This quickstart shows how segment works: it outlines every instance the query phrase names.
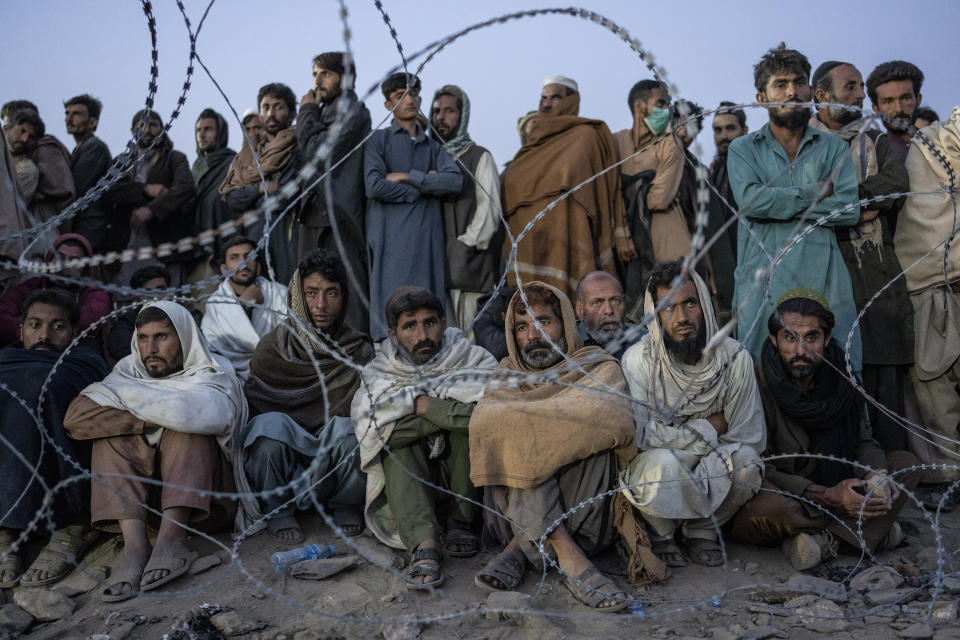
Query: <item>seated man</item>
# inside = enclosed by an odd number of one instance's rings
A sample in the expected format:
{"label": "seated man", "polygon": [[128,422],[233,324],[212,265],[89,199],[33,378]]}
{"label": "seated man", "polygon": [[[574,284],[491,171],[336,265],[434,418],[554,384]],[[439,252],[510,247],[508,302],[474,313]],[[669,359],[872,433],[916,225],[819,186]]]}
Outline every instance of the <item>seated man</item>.
{"label": "seated man", "polygon": [[[55,289],[42,289],[32,293],[25,303],[20,326],[20,343],[0,349],[0,382],[7,388],[0,391],[0,465],[4,479],[0,493],[0,588],[46,585],[63,578],[73,570],[82,554],[98,536],[89,526],[89,482],[75,482],[59,487],[51,504],[45,505],[46,490],[79,473],[75,463],[89,469],[90,446],[70,440],[63,428],[63,417],[69,404],[84,387],[107,374],[106,366],[94,349],[75,344],[64,358],[63,353],[77,334],[80,311],[68,294]],[[44,519],[36,520],[44,510],[58,528],[44,549],[26,572],[22,572],[22,554],[26,540],[18,540],[25,530],[40,523],[39,532],[44,532]],[[43,401],[42,422],[37,422],[27,408],[34,409]],[[59,448],[59,452],[52,451],[51,444]]]}
{"label": "seated man", "polygon": [[201,328],[214,351],[230,360],[238,376],[245,381],[249,375],[250,360],[261,338],[280,324],[287,312],[287,286],[260,276],[260,258],[248,259],[256,247],[256,243],[249,238],[237,235],[224,242],[221,258],[220,272],[224,277],[216,292],[207,300]]}
{"label": "seated man", "polygon": [[[412,554],[412,564],[405,577],[408,589],[423,590],[440,586],[445,579],[440,564],[441,502],[448,517],[443,552],[449,556],[464,557],[478,553],[478,541],[474,531],[479,518],[478,493],[469,478],[468,424],[475,405],[496,362],[487,351],[470,343],[459,329],[445,326],[443,304],[433,293],[418,287],[401,287],[390,296],[385,309],[388,334],[379,354],[362,370],[363,383],[353,399],[351,411],[360,445],[361,467],[367,475],[365,523],[381,542],[395,548],[404,548]],[[429,483],[443,487],[447,492],[434,491]]]}
{"label": "seated man", "polygon": [[[91,515],[93,527],[123,534],[124,552],[101,598],[108,602],[127,600],[142,591],[155,589],[186,573],[197,555],[186,543],[187,527],[208,518],[213,524],[232,517],[235,502],[211,498],[211,491],[233,492],[232,472],[220,449],[236,427],[246,421],[247,406],[239,380],[226,359],[210,353],[189,311],[175,302],[163,301],[146,304],[139,314],[131,354],[118,362],[103,382],[91,384],[70,405],[63,425],[75,439],[93,439]],[[163,515],[152,551],[147,534],[147,512]],[[136,477],[171,482],[159,488],[159,505],[148,501],[148,486]]]}
{"label": "seated man", "polygon": [[[618,470],[636,454],[634,416],[625,395],[627,387],[618,361],[598,347],[584,347],[576,328],[573,306],[560,289],[534,281],[516,293],[509,306],[505,321],[509,356],[500,363],[498,384],[487,387],[470,420],[470,477],[476,487],[485,487],[485,532],[506,548],[485,566],[474,580],[484,591],[515,590],[521,582],[528,559],[535,564],[553,553],[569,588],[577,599],[599,612],[615,612],[629,605],[628,596],[587,559],[603,551],[613,540],[608,491],[613,488]],[[575,504],[582,507],[567,513]]]}
{"label": "seated man", "polygon": [[473,330],[475,343],[488,351],[499,361],[508,356],[504,325],[506,312],[510,301],[517,288],[502,284],[493,294],[479,299],[477,305],[478,313],[474,321]]}
{"label": "seated man", "polygon": [[[140,309],[138,305],[116,314],[105,330],[105,348],[108,361],[114,363],[131,353],[131,342],[136,330],[136,320]],[[130,281],[130,287],[135,290],[162,291],[171,287],[171,273],[163,265],[148,265],[139,269],[132,274]],[[118,307],[124,307],[131,302],[140,302],[150,300],[143,296],[137,296],[132,301],[118,302]]]}
{"label": "seated man", "polygon": [[577,286],[577,300],[575,306],[578,332],[585,346],[599,346],[619,360],[630,346],[639,341],[647,330],[624,320],[626,310],[623,288],[617,277],[604,271],[593,271],[582,277]]}
{"label": "seated man", "polygon": [[[769,544],[783,542],[783,550],[796,570],[808,570],[837,554],[836,536],[856,547],[877,551],[883,546],[896,546],[903,537],[896,519],[907,498],[897,485],[912,491],[919,482],[918,471],[896,472],[918,464],[916,457],[905,451],[883,452],[864,419],[863,400],[845,377],[846,365],[842,348],[831,336],[835,320],[823,295],[810,289],[794,289],[783,294],[768,321],[769,341],[764,345],[759,370],[759,381],[769,437],[765,456],[784,455],[794,456],[770,461],[760,493],[744,505],[733,521],[731,532],[734,538],[749,544]],[[874,471],[866,471],[850,464],[814,458],[811,453],[859,462]]]}
{"label": "seated man", "polygon": [[[357,365],[364,365],[375,356],[370,337],[344,322],[349,296],[348,281],[343,264],[335,252],[318,250],[304,258],[290,281],[289,296],[291,319],[283,322],[261,339],[255,350],[245,391],[253,418],[234,438],[234,471],[240,493],[261,492],[291,485],[288,493],[241,498],[241,509],[245,519],[238,524],[245,530],[266,515],[269,535],[284,544],[298,544],[305,539],[294,511],[312,509],[315,501],[330,506],[333,520],[347,537],[357,535],[363,530],[364,477],[360,470],[356,436],[349,417],[351,401],[361,382]],[[305,475],[313,463],[310,476]]]}
{"label": "seated man", "polygon": [[752,358],[739,342],[725,337],[713,346],[718,329],[708,287],[698,274],[684,272],[682,260],[655,265],[644,296],[644,313],[653,316],[648,334],[621,359],[636,413],[639,453],[619,479],[630,502],[638,509],[650,531],[652,551],[669,566],[682,567],[688,562],[685,555],[698,564],[715,567],[724,561],[717,532],[760,487],[763,466],[760,458],[766,435]]}

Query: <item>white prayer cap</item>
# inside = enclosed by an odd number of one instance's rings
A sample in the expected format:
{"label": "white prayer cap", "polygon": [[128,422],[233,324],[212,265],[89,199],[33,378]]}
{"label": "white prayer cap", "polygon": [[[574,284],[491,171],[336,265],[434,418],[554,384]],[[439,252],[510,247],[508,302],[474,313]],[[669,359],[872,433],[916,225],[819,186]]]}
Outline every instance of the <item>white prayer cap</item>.
{"label": "white prayer cap", "polygon": [[576,81],[567,77],[559,75],[551,76],[544,79],[543,86],[545,87],[551,84],[558,84],[569,88],[574,91],[578,91],[578,85]]}
{"label": "white prayer cap", "polygon": [[243,112],[241,120],[246,119],[248,116],[253,115],[259,115],[259,111],[255,109],[251,108],[248,108]]}

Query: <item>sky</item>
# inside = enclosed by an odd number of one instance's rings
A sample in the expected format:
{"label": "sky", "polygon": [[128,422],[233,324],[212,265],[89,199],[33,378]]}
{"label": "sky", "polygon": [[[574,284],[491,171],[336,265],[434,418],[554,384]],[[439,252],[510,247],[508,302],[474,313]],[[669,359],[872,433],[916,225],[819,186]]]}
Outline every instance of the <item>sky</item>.
{"label": "sky", "polygon": [[[653,55],[683,96],[712,109],[722,100],[753,102],[752,66],[766,50],[782,41],[806,54],[814,68],[829,59],[853,62],[865,77],[880,62],[900,58],[917,64],[924,72],[923,102],[945,117],[959,101],[960,71],[954,42],[960,7],[956,0],[933,0],[923,4],[926,17],[901,1],[876,0],[864,5],[817,0],[803,2],[676,0],[661,2],[583,0],[581,6],[619,23]],[[447,83],[460,85],[471,98],[470,135],[502,165],[518,151],[517,118],[536,107],[544,77],[559,73],[580,82],[582,116],[605,120],[613,132],[632,125],[625,97],[635,81],[653,76],[641,60],[623,41],[594,22],[565,15],[520,19],[474,32],[446,47],[421,71],[425,112],[435,89]],[[145,104],[150,70],[150,35],[140,3],[134,0],[46,0],[36,3],[0,0],[6,27],[0,46],[0,102],[25,98],[37,103],[48,130],[73,148],[63,123],[63,99],[87,92],[105,103],[98,134],[118,154],[128,140],[131,116]],[[280,0],[270,3],[247,0],[218,0],[212,4],[197,41],[197,53],[238,113],[255,106],[257,88],[269,82],[284,82],[300,98],[311,86],[311,60],[318,52],[344,49],[344,29],[337,1]],[[382,0],[407,56],[469,25],[515,11],[553,6],[524,0],[422,2]],[[345,2],[361,97],[400,61],[399,52],[373,2]],[[157,21],[159,78],[155,107],[166,120],[174,109],[184,83],[189,56],[189,42],[184,21],[173,0],[155,0],[152,10]],[[210,76],[197,64],[182,113],[169,130],[175,146],[192,161],[196,155],[193,128],[198,113],[210,106],[231,120],[230,145],[239,150],[242,130]],[[365,99],[376,127],[388,116],[378,90]],[[191,23],[195,29],[210,0],[183,0]],[[698,138],[700,158],[710,161],[715,151],[709,127]],[[749,109],[747,122],[753,131],[768,120],[762,109]]]}

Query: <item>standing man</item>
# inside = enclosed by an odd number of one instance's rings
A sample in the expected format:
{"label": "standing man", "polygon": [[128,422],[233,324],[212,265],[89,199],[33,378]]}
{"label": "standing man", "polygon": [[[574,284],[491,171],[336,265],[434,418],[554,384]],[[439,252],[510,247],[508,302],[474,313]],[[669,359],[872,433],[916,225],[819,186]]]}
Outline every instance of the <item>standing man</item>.
{"label": "standing man", "polygon": [[[97,128],[102,109],[101,101],[83,93],[64,102],[66,131],[74,138],[76,145],[70,156],[70,164],[75,190],[75,195],[79,198],[92,189],[109,168],[112,157],[106,144],[94,134]],[[76,214],[70,222],[71,231],[85,236],[99,253],[106,240],[106,215],[98,199]]]}
{"label": "standing man", "polygon": [[[748,133],[747,119],[743,109],[735,108],[735,103],[727,101],[722,101],[714,116],[712,127],[716,151],[716,155],[710,166],[710,180],[721,196],[731,207],[736,207],[735,197],[731,188],[727,171],[727,154],[731,143],[738,138]],[[736,242],[736,223],[730,227],[733,232],[727,231]],[[731,217],[734,213],[725,207],[727,218]]]}
{"label": "standing man", "polygon": [[[849,227],[859,220],[859,207],[849,205],[857,201],[857,184],[847,145],[839,137],[808,127],[810,109],[802,105],[768,106],[770,122],[757,131],[737,139],[728,148],[728,169],[732,188],[740,208],[737,259],[733,308],[739,317],[738,338],[757,359],[766,339],[760,322],[773,311],[774,303],[785,291],[802,286],[823,292],[836,314],[838,340],[844,345],[857,317],[850,278],[837,244],[833,227]],[[782,44],[766,53],[753,69],[758,102],[768,103],[804,102],[810,100],[810,64],[804,55]],[[849,353],[854,372],[861,370],[860,333],[854,327]]]}
{"label": "standing man", "polygon": [[[370,310],[383,308],[392,292],[402,286],[418,286],[426,289],[442,300],[444,296],[445,257],[443,238],[443,215],[441,198],[457,194],[462,186],[462,174],[443,146],[428,137],[419,120],[419,109],[421,102],[419,77],[404,73],[394,73],[381,84],[385,108],[395,115],[389,128],[376,131],[367,141],[364,151],[364,168],[367,203],[366,233],[370,264]],[[380,313],[371,313],[370,322],[371,337],[376,342],[387,337],[387,328]]]}
{"label": "standing man", "polygon": [[[859,182],[859,198],[864,199],[893,196],[874,203],[862,211],[857,226],[837,230],[838,244],[851,279],[857,311],[864,313],[859,324],[863,348],[863,387],[867,394],[897,416],[905,415],[904,395],[913,358],[913,317],[904,278],[900,278],[901,266],[894,252],[892,232],[905,196],[895,195],[909,191],[909,180],[903,162],[890,150],[889,136],[876,129],[865,129],[861,119],[864,96],[862,75],[851,63],[828,61],[820,65],[813,76],[814,100],[820,105],[808,123],[811,128],[840,135],[849,145],[852,163]],[[868,402],[867,411],[874,436],[885,451],[907,450],[907,432],[899,422]],[[881,289],[885,289],[877,299],[872,299]]]}
{"label": "standing man", "polygon": [[879,64],[867,78],[867,91],[871,100],[873,111],[880,115],[889,134],[890,147],[901,161],[905,161],[912,134],[911,127],[915,122],[917,106],[922,102],[921,89],[924,77],[920,69],[911,63],[904,61],[896,60]]}
{"label": "standing man", "polygon": [[[257,100],[259,114],[265,129],[265,137],[254,141],[258,146],[240,152],[234,159],[220,188],[220,195],[224,197],[235,218],[250,210],[261,209],[265,198],[276,193],[279,188],[294,178],[300,166],[296,130],[292,125],[296,114],[296,99],[291,89],[282,83],[270,83],[260,88]],[[284,220],[270,220],[273,227],[269,242],[269,253],[275,267],[278,281],[287,283],[297,265],[297,229],[294,217]],[[261,211],[261,217],[246,230],[247,235],[259,242],[267,222]],[[253,156],[254,149],[260,162],[255,162]]]}
{"label": "standing man", "polygon": [[[523,282],[540,280],[558,288],[572,300],[579,278],[597,269],[616,274],[616,260],[627,261],[636,258],[626,221],[618,171],[604,171],[616,163],[615,143],[606,124],[601,121],[579,117],[580,95],[575,81],[562,75],[544,79],[540,100],[539,114],[524,124],[525,142],[503,174],[503,193],[504,213],[512,235],[524,234],[519,240],[515,261],[507,264],[507,282],[514,287],[519,279]],[[514,247],[506,240],[503,252],[508,256]],[[596,176],[574,192],[573,188]],[[545,209],[556,200],[550,211]]]}
{"label": "standing man", "polygon": [[[333,132],[331,128],[338,118],[343,118],[336,133],[336,139],[324,164],[317,167],[317,176],[330,171],[324,180],[316,185],[305,200],[300,210],[300,239],[299,256],[302,260],[318,248],[333,251],[341,256],[354,292],[345,311],[345,318],[349,325],[363,331],[369,326],[369,312],[365,305],[368,288],[368,274],[364,222],[365,200],[363,174],[363,150],[359,147],[370,131],[371,121],[369,112],[354,92],[356,69],[352,58],[347,69],[346,53],[340,52],[325,52],[313,58],[313,87],[301,98],[297,126],[297,139],[305,163],[313,161],[319,149],[327,143]],[[328,186],[332,195],[333,217],[328,207]],[[344,82],[344,75],[350,75],[349,85]]]}
{"label": "standing man", "polygon": [[[119,250],[155,246],[167,242],[174,242],[189,234],[191,228],[192,200],[195,194],[195,188],[186,155],[173,149],[173,143],[166,134],[159,113],[146,109],[134,114],[130,128],[137,141],[137,147],[132,158],[126,158],[131,152],[126,150],[116,161],[130,163],[127,174],[104,195],[104,204],[112,207],[108,229],[108,249]],[[170,271],[174,286],[178,286],[187,279],[184,267],[192,254],[174,252],[162,260]],[[158,262],[152,259],[147,261],[135,260],[124,263],[117,281],[126,284],[133,272],[148,262]]]}
{"label": "standing man", "polygon": [[470,102],[466,92],[454,85],[445,85],[435,93],[431,111],[433,134],[457,163],[463,175],[463,185],[457,198],[445,200],[443,204],[446,247],[446,262],[447,312],[450,323],[466,331],[476,315],[480,298],[491,293],[501,275],[502,247],[500,192],[499,175],[493,158],[489,151],[473,142],[467,130],[470,114]]}
{"label": "standing man", "polygon": [[[230,209],[221,198],[218,190],[236,153],[228,147],[229,126],[223,116],[211,108],[207,108],[200,113],[195,124],[197,158],[190,169],[196,185],[196,212],[192,231],[193,235],[219,227],[222,223],[235,218]],[[206,278],[213,274],[209,264],[210,259],[219,254],[220,237],[216,237],[212,243],[205,246],[198,255],[199,261],[195,263],[190,278],[191,283]]]}

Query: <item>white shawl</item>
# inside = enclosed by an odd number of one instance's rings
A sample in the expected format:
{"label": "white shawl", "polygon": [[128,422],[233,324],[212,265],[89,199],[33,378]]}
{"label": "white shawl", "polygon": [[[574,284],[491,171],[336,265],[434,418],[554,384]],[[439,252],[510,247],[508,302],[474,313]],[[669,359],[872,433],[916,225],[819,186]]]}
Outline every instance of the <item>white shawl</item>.
{"label": "white shawl", "polygon": [[249,376],[250,361],[260,338],[276,327],[288,315],[287,286],[258,276],[257,283],[264,297],[264,303],[253,308],[252,315],[248,317],[228,279],[223,280],[215,293],[208,299],[201,327],[214,352],[228,358],[240,379],[245,382]]}
{"label": "white shawl", "polygon": [[120,360],[104,380],[86,387],[81,393],[100,405],[127,411],[147,423],[162,427],[147,437],[152,445],[158,442],[164,427],[181,432],[216,436],[225,453],[235,425],[245,424],[247,417],[247,404],[241,384],[228,360],[212,353],[189,311],[175,302],[160,301],[147,304],[141,310],[151,307],[159,308],[169,317],[179,337],[183,354],[183,369],[163,378],[154,378],[149,375],[139,354],[136,331],[131,340],[131,354]]}
{"label": "white shawl", "polygon": [[444,332],[441,349],[430,361],[421,366],[414,365],[406,354],[400,351],[392,339],[385,340],[378,355],[363,368],[361,385],[352,402],[351,413],[360,447],[361,467],[367,475],[365,515],[366,524],[379,540],[394,548],[404,548],[398,534],[397,523],[390,510],[384,494],[385,481],[380,454],[397,420],[414,413],[414,400],[421,395],[470,403],[479,401],[492,371],[498,366],[495,358],[483,348],[471,344],[460,330],[450,327]]}

